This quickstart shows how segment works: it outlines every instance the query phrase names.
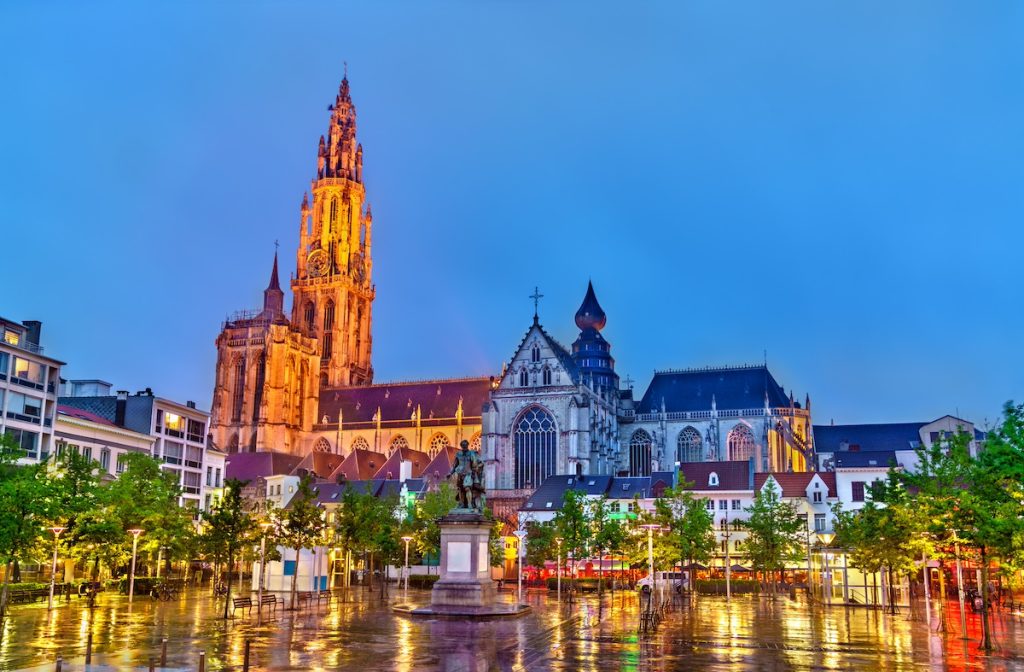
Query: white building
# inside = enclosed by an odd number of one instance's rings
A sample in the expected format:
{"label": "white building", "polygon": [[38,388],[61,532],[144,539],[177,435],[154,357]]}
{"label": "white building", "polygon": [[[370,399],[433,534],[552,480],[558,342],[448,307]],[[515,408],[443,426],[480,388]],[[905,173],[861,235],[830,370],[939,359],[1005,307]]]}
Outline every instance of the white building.
{"label": "white building", "polygon": [[24,451],[24,460],[31,461],[45,460],[54,449],[54,426],[57,416],[57,398],[62,362],[44,355],[40,341],[41,323],[37,321],[16,322],[0,317],[0,412],[0,430],[13,438]]}
{"label": "white building", "polygon": [[55,453],[59,455],[69,452],[83,455],[98,462],[103,478],[116,478],[125,468],[124,456],[132,453],[151,454],[155,440],[152,436],[116,426],[113,422],[84,410],[66,406],[58,406],[58,411],[55,434]]}

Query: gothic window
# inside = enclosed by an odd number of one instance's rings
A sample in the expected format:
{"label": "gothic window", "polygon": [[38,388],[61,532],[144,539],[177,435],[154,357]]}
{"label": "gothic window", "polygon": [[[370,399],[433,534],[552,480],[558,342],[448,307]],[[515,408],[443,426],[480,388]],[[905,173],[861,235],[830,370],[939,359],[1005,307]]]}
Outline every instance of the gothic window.
{"label": "gothic window", "polygon": [[352,441],[351,448],[353,450],[371,450],[368,442],[363,436],[358,436]]}
{"label": "gothic window", "polygon": [[311,331],[313,330],[315,323],[315,304],[311,301],[307,301],[304,308],[304,321],[307,328]]}
{"label": "gothic window", "polygon": [[233,390],[232,411],[232,422],[239,422],[241,418],[245,389],[245,357],[243,356],[237,360],[235,366]]}
{"label": "gothic window", "polygon": [[252,419],[256,422],[259,418],[260,408],[262,403],[263,389],[265,381],[265,368],[266,360],[265,353],[260,353],[257,364],[254,391],[254,396],[252,414]]}
{"label": "gothic window", "polygon": [[327,388],[328,384],[328,377],[326,372],[320,374],[320,388],[323,389]]}
{"label": "gothic window", "polygon": [[293,413],[292,424],[295,426],[301,426],[303,422],[303,411],[305,403],[305,384],[308,374],[308,365],[304,360],[299,367],[299,372],[296,388],[295,404],[293,408]]}
{"label": "gothic window", "polygon": [[519,377],[519,387],[525,387],[529,385],[529,375],[527,370],[525,367],[520,370]]}
{"label": "gothic window", "polygon": [[329,333],[324,333],[322,339],[322,358],[326,359],[330,359],[332,355],[333,338],[332,338],[333,334]]}
{"label": "gothic window", "polygon": [[552,373],[550,367],[545,366],[543,370],[543,385],[552,385]]}
{"label": "gothic window", "polygon": [[727,441],[729,460],[734,460],[745,461],[754,456],[755,448],[755,442],[753,434],[750,428],[744,424],[739,424],[732,429],[728,435]]}
{"label": "gothic window", "polygon": [[532,349],[531,356],[531,362],[540,362],[540,350],[539,346],[535,344]]}
{"label": "gothic window", "polygon": [[237,433],[233,433],[229,439],[227,449],[227,453],[237,453],[239,445],[239,438]]}
{"label": "gothic window", "polygon": [[388,452],[389,456],[397,450],[406,449],[409,447],[408,441],[401,435],[397,435],[391,440]]}
{"label": "gothic window", "polygon": [[540,486],[547,477],[556,472],[557,444],[557,432],[554,420],[550,413],[541,407],[533,406],[526,410],[514,424],[513,439],[515,458],[515,488],[535,488]]}
{"label": "gothic window", "polygon": [[633,434],[630,441],[630,466],[629,475],[634,477],[641,476],[649,476],[651,471],[652,438],[644,429],[638,429]]}
{"label": "gothic window", "polygon": [[470,449],[474,451],[479,452],[481,448],[481,433],[477,431],[471,438],[469,442]]}
{"label": "gothic window", "polygon": [[680,462],[702,462],[702,439],[700,433],[692,426],[687,426],[679,433],[677,441],[677,448]]}
{"label": "gothic window", "polygon": [[338,205],[336,197],[335,199],[332,199],[330,206],[330,224],[333,225],[336,220],[337,216],[337,209]]}
{"label": "gothic window", "polygon": [[325,437],[321,437],[314,443],[313,450],[315,452],[321,452],[328,453],[332,452],[330,443]]}
{"label": "gothic window", "polygon": [[324,314],[324,331],[328,332],[332,329],[335,316],[335,305],[332,300],[328,300]]}
{"label": "gothic window", "polygon": [[449,445],[449,441],[445,435],[441,433],[437,433],[431,438],[429,446],[429,454],[431,458],[433,458]]}

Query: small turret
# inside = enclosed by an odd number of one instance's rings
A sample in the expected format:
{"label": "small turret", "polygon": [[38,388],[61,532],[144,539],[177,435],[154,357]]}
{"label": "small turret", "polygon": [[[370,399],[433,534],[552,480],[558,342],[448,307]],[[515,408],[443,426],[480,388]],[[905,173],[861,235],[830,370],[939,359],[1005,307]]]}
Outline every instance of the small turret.
{"label": "small turret", "polygon": [[269,283],[264,292],[264,301],[263,312],[264,316],[272,319],[283,314],[283,309],[284,293],[281,288],[279,283],[278,262],[277,252],[275,250],[274,260]]}

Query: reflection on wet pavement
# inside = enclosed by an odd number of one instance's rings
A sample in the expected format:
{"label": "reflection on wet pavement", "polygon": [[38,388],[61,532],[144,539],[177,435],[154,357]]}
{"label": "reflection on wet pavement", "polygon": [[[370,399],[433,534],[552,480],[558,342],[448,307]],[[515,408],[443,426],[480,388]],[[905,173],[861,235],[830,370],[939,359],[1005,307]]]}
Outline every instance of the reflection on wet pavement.
{"label": "reflection on wet pavement", "polygon": [[182,600],[165,604],[141,600],[129,606],[125,598],[107,594],[92,615],[77,600],[48,614],[44,605],[15,607],[0,631],[0,669],[51,669],[58,654],[71,663],[63,669],[80,669],[90,626],[94,636],[94,661],[112,669],[147,668],[150,658],[159,656],[161,638],[168,638],[168,667],[197,670],[198,653],[205,650],[207,671],[241,670],[245,641],[250,640],[252,670],[374,670],[468,672],[488,670],[598,670],[602,672],[681,669],[738,670],[1024,670],[1024,622],[1004,613],[994,617],[997,652],[987,657],[979,652],[980,622],[974,614],[968,616],[968,641],[961,640],[956,603],[948,605],[946,635],[932,633],[938,622],[933,614],[930,631],[921,609],[892,616],[872,610],[814,606],[784,597],[774,599],[744,596],[727,605],[723,597],[706,597],[671,608],[655,634],[641,635],[637,631],[639,605],[635,593],[618,593],[559,605],[544,592],[527,595],[535,611],[517,620],[470,622],[416,619],[391,613],[390,603],[356,590],[339,602],[296,612],[280,611],[257,627],[255,615],[221,620],[223,602],[215,605],[208,592],[192,591]]}

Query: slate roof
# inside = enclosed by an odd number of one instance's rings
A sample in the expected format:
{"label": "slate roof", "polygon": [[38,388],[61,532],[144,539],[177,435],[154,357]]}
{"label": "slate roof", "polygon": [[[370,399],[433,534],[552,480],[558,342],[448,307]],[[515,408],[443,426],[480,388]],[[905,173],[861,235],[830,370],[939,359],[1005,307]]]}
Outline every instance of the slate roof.
{"label": "slate roof", "polygon": [[855,452],[842,451],[835,454],[832,461],[834,468],[854,468],[887,467],[898,464],[897,456],[895,451],[877,451]]}
{"label": "slate roof", "polygon": [[113,421],[105,417],[98,415],[87,410],[82,409],[61,404],[59,404],[57,409],[59,414],[108,426],[116,426]]}
{"label": "slate roof", "polygon": [[[123,427],[146,435],[151,433],[152,414],[155,397],[147,394],[134,394],[127,397],[125,409],[125,419]],[[114,423],[116,416],[116,395],[107,396],[62,396],[58,398],[58,404],[86,411]]]}
{"label": "slate roof", "polygon": [[334,453],[320,452],[311,452],[305,456],[292,472],[293,475],[301,475],[301,470],[305,470],[320,478],[328,478],[343,460],[342,456]]}
{"label": "slate roof", "polygon": [[337,482],[340,476],[347,481],[356,481],[369,480],[374,478],[382,465],[386,462],[385,455],[364,449],[353,449],[337,468],[329,476],[330,481]]}
{"label": "slate roof", "polygon": [[[377,491],[376,496],[380,497],[399,496],[402,490],[403,482],[396,479],[389,479],[381,482],[380,486]],[[424,492],[426,488],[426,482],[422,479],[407,479],[404,483],[408,491],[413,494],[418,494]]]}
{"label": "slate roof", "polygon": [[821,478],[828,490],[827,498],[837,498],[837,490],[835,472],[810,472],[788,473],[779,472],[777,473],[755,473],[754,478],[755,491],[761,490],[769,476],[773,477],[782,489],[782,497],[789,498],[801,498],[806,497],[807,487],[816,475]]}
{"label": "slate roof", "polygon": [[456,451],[455,446],[448,446],[443,450],[439,451],[437,455],[426,467],[420,475],[431,483],[436,484],[448,476],[454,463],[454,458]]}
{"label": "slate roof", "polygon": [[229,454],[225,461],[225,478],[232,478],[244,481],[252,481],[258,478],[276,475],[290,475],[301,460],[297,455],[267,451],[261,452],[246,452]]}
{"label": "slate roof", "polygon": [[386,383],[367,386],[321,390],[317,417],[318,425],[326,426],[321,422],[325,415],[329,421],[325,425],[335,427],[341,411],[343,428],[370,427],[375,425],[374,416],[380,406],[382,424],[389,427],[413,425],[411,418],[419,405],[422,426],[435,426],[453,423],[461,397],[464,419],[479,419],[484,404],[488,401],[490,384],[489,377],[459,379]]}
{"label": "slate roof", "polygon": [[667,412],[684,412],[710,410],[713,396],[719,410],[759,409],[764,407],[766,392],[771,407],[789,407],[789,398],[764,365],[749,366],[663,371],[656,372],[636,409],[638,413],[660,412],[663,398]]}
{"label": "slate roof", "polygon": [[600,496],[607,492],[613,477],[606,475],[583,475],[579,476],[571,475],[553,475],[548,477],[523,505],[521,510],[528,511],[552,511],[560,509],[564,501],[565,493],[571,489],[584,491],[588,495]]}
{"label": "slate roof", "polygon": [[401,462],[406,461],[411,462],[411,476],[418,479],[431,461],[428,454],[411,448],[402,448],[394,451],[377,471],[373,478],[391,479],[399,479]]}
{"label": "slate roof", "polygon": [[646,498],[652,496],[651,489],[652,482],[650,477],[614,477],[611,482],[608,491],[608,497],[614,499],[632,499],[638,495],[642,498]]}
{"label": "slate roof", "polygon": [[[689,462],[680,464],[680,481],[684,483],[685,489],[696,491],[739,491],[752,489],[751,472],[751,461],[717,461],[715,462]],[[712,472],[718,475],[718,486],[709,486],[709,479]]]}
{"label": "slate roof", "polygon": [[844,449],[842,444],[847,444],[844,450],[855,451],[877,451],[910,450],[920,446],[920,429],[927,423],[918,422],[912,423],[859,424],[843,425],[813,425],[815,448],[818,453],[829,452],[838,452]]}

